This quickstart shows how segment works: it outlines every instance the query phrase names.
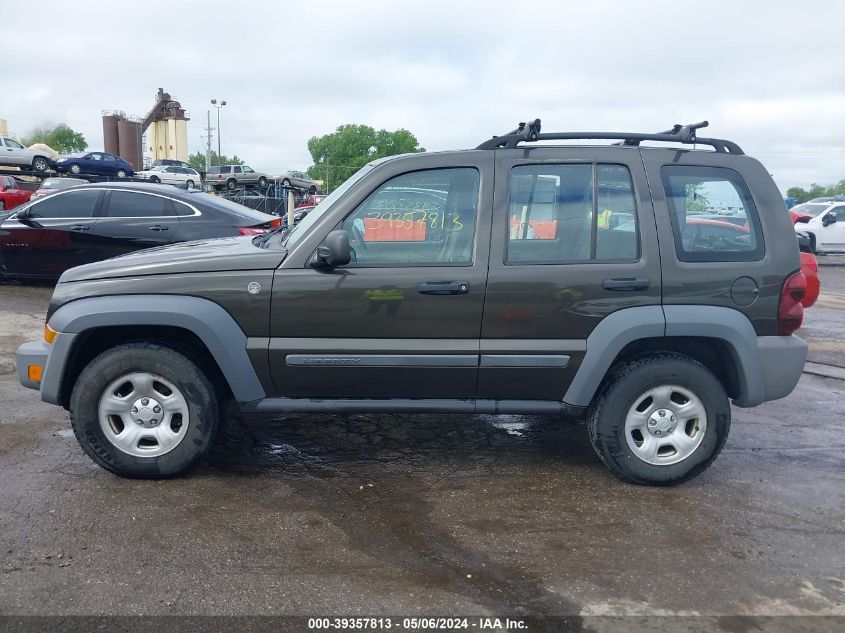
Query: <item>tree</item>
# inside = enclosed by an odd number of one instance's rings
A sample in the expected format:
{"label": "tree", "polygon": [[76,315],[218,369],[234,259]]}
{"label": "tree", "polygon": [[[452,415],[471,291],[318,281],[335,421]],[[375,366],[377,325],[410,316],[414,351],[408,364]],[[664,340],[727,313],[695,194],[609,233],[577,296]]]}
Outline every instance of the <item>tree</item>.
{"label": "tree", "polygon": [[[235,155],[231,158],[225,155],[219,155],[213,151],[211,153],[211,166],[224,165],[243,165],[244,161],[240,159]],[[199,171],[204,171],[206,167],[206,160],[205,153],[199,151],[190,155],[187,161],[191,167]]]}
{"label": "tree", "polygon": [[88,146],[83,134],[76,132],[65,124],[59,124],[51,128],[49,127],[36,128],[31,135],[23,140],[24,143],[27,147],[37,143],[42,143],[47,145],[62,154],[84,151]]}
{"label": "tree", "polygon": [[372,127],[364,125],[346,124],[338,127],[335,132],[319,137],[312,137],[307,143],[314,165],[307,170],[312,178],[323,181],[323,190],[329,192],[370,161],[387,156],[425,151],[411,132],[401,129],[391,132],[383,129],[377,131]]}
{"label": "tree", "polygon": [[788,197],[794,198],[799,204],[817,197],[824,197],[840,195],[845,195],[845,180],[841,180],[833,185],[823,186],[813,182],[808,191],[800,187],[792,187],[788,189],[786,193]]}

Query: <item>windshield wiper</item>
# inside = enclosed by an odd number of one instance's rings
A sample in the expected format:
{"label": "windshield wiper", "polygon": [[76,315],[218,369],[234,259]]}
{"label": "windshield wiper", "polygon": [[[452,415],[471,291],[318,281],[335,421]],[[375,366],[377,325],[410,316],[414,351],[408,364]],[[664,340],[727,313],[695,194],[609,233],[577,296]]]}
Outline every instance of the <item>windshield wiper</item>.
{"label": "windshield wiper", "polygon": [[265,248],[270,239],[277,234],[283,237],[291,230],[287,225],[279,225],[269,231],[258,239],[258,247]]}

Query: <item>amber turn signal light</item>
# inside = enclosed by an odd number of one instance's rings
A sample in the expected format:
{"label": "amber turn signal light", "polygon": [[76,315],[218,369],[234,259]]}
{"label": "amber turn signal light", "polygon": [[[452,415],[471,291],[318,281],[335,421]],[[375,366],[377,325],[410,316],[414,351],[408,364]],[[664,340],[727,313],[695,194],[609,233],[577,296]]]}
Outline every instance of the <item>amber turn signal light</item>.
{"label": "amber turn signal light", "polygon": [[52,344],[55,340],[58,334],[58,332],[54,330],[47,324],[45,324],[44,329],[44,341],[49,344]]}
{"label": "amber turn signal light", "polygon": [[30,381],[36,382],[40,383],[42,378],[43,372],[43,366],[39,365],[28,365],[28,377]]}

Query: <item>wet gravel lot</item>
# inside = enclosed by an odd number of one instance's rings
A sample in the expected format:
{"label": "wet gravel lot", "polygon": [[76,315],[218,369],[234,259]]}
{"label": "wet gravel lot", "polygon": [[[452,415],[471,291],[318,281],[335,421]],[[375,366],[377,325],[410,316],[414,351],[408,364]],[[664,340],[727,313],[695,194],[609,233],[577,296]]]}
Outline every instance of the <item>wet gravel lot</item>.
{"label": "wet gravel lot", "polygon": [[51,614],[297,614],[315,615],[444,614],[605,615],[660,614],[845,615],[845,383],[830,365],[845,366],[845,267],[823,267],[823,296],[806,317],[803,333],[811,342],[811,358],[821,369],[805,376],[791,397],[750,410],[734,409],[734,424],[725,450],[708,472],[690,483],[671,489],[636,487],[615,481],[594,456],[582,427],[573,422],[527,417],[401,415],[244,417],[231,410],[213,456],[191,476],[173,481],[134,481],[117,478],[94,465],[76,445],[65,410],[41,403],[36,393],[18,386],[13,370],[13,352],[21,342],[40,336],[50,287],[0,284],[0,615]]}

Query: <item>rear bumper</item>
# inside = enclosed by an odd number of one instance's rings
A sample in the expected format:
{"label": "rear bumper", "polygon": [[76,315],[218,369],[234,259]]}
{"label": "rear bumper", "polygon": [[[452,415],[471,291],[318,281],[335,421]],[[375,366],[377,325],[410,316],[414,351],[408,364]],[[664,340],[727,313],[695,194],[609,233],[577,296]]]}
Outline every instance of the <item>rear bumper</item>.
{"label": "rear bumper", "polygon": [[808,345],[804,340],[794,334],[790,336],[768,336],[758,337],[757,342],[762,368],[766,401],[775,400],[788,396],[796,386],[802,374],[808,351]]}

